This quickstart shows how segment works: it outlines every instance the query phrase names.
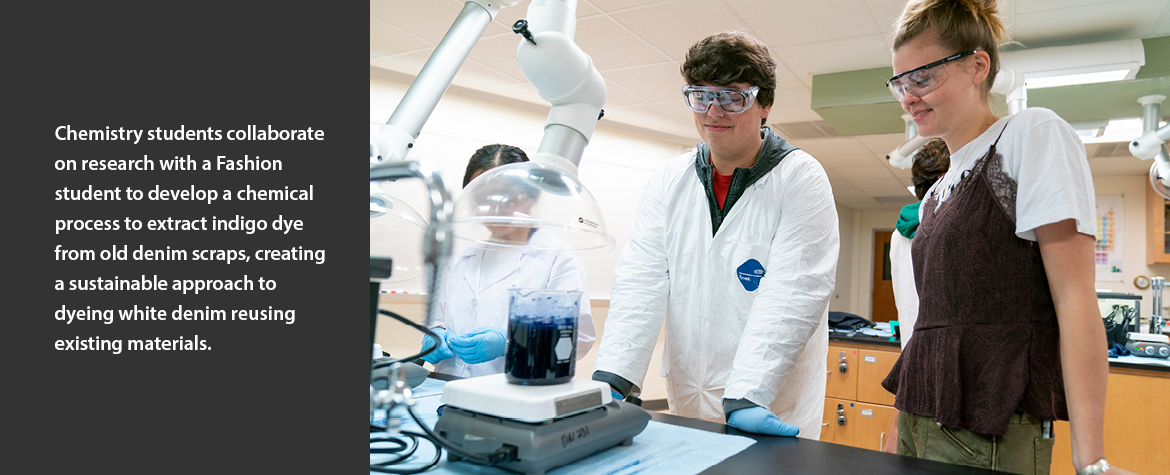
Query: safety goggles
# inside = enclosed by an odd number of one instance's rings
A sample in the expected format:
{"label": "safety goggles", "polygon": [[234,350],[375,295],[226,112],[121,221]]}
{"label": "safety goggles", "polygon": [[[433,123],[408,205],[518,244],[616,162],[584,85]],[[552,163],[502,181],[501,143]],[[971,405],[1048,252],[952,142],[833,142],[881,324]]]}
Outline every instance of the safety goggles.
{"label": "safety goggles", "polygon": [[737,88],[725,87],[685,85],[683,89],[684,101],[694,112],[703,113],[708,111],[712,104],[717,105],[720,110],[728,114],[738,114],[750,109],[760,88],[753,86],[745,90]]}
{"label": "safety goggles", "polygon": [[899,101],[903,100],[907,93],[920,97],[931,92],[942,84],[947,79],[945,64],[974,54],[978,51],[973,50],[956,54],[897,75],[885,82],[891,92]]}

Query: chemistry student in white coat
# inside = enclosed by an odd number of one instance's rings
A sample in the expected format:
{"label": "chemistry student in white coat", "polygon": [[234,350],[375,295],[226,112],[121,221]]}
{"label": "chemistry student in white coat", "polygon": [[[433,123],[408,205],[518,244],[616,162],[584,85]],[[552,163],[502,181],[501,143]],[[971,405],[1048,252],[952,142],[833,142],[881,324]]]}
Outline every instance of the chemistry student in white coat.
{"label": "chemistry student in white coat", "polygon": [[726,32],[703,39],[690,48],[683,66],[685,102],[692,108],[698,133],[705,141],[652,176],[644,188],[629,240],[617,263],[611,301],[593,379],[607,382],[624,397],[640,392],[659,331],[665,319],[665,346],[662,362],[671,413],[720,421],[747,432],[819,439],[824,402],[828,302],[834,286],[839,249],[838,217],[826,172],[812,156],[792,146],[763,125],[775,96],[775,65],[766,45],[740,32]]}
{"label": "chemistry student in white coat", "polygon": [[[435,372],[462,377],[484,376],[503,372],[510,288],[528,289],[570,290],[582,292],[577,343],[577,360],[587,354],[596,338],[587,289],[587,279],[582,258],[566,252],[481,247],[468,249],[453,258],[448,266],[442,286],[433,328],[442,340],[438,350],[423,358],[435,366]],[[495,144],[478,149],[469,162],[464,180],[464,187],[483,172],[500,165],[528,161],[524,152],[517,147]],[[547,238],[540,231],[525,227],[490,226],[494,239],[515,245],[526,243],[539,247],[540,242]],[[538,192],[534,190],[512,189],[500,191],[508,198],[500,201],[505,205],[520,207],[531,204]],[[424,348],[432,346],[434,342],[427,336],[422,344]]]}

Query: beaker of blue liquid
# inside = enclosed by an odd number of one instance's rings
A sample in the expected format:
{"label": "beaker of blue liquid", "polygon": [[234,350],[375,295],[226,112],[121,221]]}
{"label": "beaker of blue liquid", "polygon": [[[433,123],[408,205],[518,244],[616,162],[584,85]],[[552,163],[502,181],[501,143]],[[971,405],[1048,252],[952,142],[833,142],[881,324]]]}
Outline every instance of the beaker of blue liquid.
{"label": "beaker of blue liquid", "polygon": [[523,289],[509,289],[508,339],[505,357],[505,375],[509,383],[524,385],[549,385],[569,382],[573,376],[575,369],[578,322],[583,293],[578,291]]}

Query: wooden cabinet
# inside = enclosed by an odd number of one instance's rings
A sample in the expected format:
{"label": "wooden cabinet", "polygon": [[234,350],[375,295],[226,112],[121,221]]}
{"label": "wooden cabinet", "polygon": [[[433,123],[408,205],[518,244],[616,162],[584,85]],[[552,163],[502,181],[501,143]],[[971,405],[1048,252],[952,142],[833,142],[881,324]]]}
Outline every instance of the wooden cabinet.
{"label": "wooden cabinet", "polygon": [[856,407],[857,413],[853,442],[847,445],[873,450],[882,450],[887,433],[895,423],[898,412],[893,406],[869,404],[859,402]]}
{"label": "wooden cabinet", "polygon": [[[1162,448],[1170,441],[1170,416],[1167,412],[1165,398],[1170,392],[1170,373],[1164,371],[1127,369],[1114,367],[1110,369],[1105,406],[1104,425],[1105,457],[1110,463],[1133,472],[1143,474],[1170,474],[1170,465],[1167,461]],[[1069,422],[1057,421],[1054,425],[1055,442],[1051,475],[1071,475],[1075,473],[1071,463],[1071,448]]]}
{"label": "wooden cabinet", "polygon": [[852,445],[854,437],[853,428],[857,425],[852,423],[856,421],[856,401],[826,397],[823,416],[823,426],[821,431],[820,440],[824,442],[829,442],[844,445]]}
{"label": "wooden cabinet", "polygon": [[827,372],[826,395],[820,441],[876,450],[881,450],[884,437],[897,416],[897,410],[892,407],[894,396],[881,387],[880,383],[886,377],[899,355],[896,347],[879,349],[863,344],[846,344],[831,342],[827,359]]}
{"label": "wooden cabinet", "polygon": [[856,400],[857,392],[857,369],[856,365],[858,349],[852,348],[829,346],[827,365],[828,371],[826,387],[826,397],[850,400]]}
{"label": "wooden cabinet", "polygon": [[1147,207],[1146,219],[1147,265],[1162,264],[1170,263],[1170,219],[1166,219],[1170,213],[1170,203],[1155,192],[1152,187],[1146,185]]}

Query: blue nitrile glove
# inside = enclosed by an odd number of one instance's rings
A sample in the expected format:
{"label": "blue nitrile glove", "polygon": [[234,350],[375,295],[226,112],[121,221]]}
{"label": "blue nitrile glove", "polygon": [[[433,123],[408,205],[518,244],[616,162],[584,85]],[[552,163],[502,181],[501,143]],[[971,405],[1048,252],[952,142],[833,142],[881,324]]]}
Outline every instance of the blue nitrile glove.
{"label": "blue nitrile glove", "polygon": [[757,406],[733,411],[728,418],[728,425],[740,430],[760,434],[782,436],[797,436],[800,429],[793,425],[782,422],[779,418],[766,408]]}
{"label": "blue nitrile glove", "polygon": [[624,400],[624,398],[620,393],[615,390],[611,389],[611,393],[614,400],[616,401],[620,401]]}
{"label": "blue nitrile glove", "polygon": [[504,329],[492,327],[482,327],[474,331],[457,336],[451,336],[447,340],[450,349],[464,361],[469,364],[477,364],[491,361],[504,355],[506,339]]}
{"label": "blue nitrile glove", "polygon": [[[440,337],[439,347],[434,351],[421,358],[425,361],[432,364],[436,364],[441,361],[450,358],[455,355],[449,348],[447,341],[449,337],[449,332],[442,328],[435,327],[430,330]],[[422,344],[422,349],[426,349],[435,346],[435,340],[429,335],[425,335]]]}

